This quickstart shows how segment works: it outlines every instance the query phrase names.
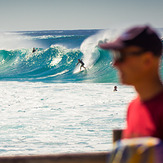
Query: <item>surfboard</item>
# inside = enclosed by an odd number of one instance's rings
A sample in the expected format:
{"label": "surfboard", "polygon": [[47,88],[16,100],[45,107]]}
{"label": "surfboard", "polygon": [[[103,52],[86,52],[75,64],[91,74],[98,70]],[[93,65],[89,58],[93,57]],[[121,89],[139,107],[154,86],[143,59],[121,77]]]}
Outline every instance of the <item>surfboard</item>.
{"label": "surfboard", "polygon": [[87,73],[87,69],[83,69],[81,70],[79,69],[75,71],[74,74],[79,73]]}
{"label": "surfboard", "polygon": [[79,71],[79,73],[84,73],[82,72],[86,73],[87,71],[87,69],[82,69],[84,70]]}

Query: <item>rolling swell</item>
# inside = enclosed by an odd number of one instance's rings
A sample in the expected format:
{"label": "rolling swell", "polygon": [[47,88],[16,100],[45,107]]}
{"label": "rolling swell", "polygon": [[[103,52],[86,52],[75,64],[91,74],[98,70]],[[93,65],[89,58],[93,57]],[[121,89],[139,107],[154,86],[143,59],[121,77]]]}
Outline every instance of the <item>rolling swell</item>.
{"label": "rolling swell", "polygon": [[[87,61],[84,59],[86,54],[83,54],[82,50],[76,49],[69,49],[65,47],[58,45],[53,45],[46,49],[39,48],[35,53],[31,53],[32,49],[26,49],[8,50],[10,51],[4,50],[0,50],[0,79],[3,80],[26,81],[33,81],[56,82],[112,82],[116,81],[115,74],[116,74],[115,70],[111,67],[109,62],[110,58],[106,51],[101,50],[96,47],[94,53],[89,55],[98,55],[98,57],[86,57],[87,59],[93,58],[95,61]],[[82,58],[86,64],[88,68],[86,72],[74,73],[75,68],[80,69],[76,65],[78,58]]]}
{"label": "rolling swell", "polygon": [[[0,34],[0,36],[4,39],[0,40],[1,47],[0,54],[0,80],[4,80],[6,81],[10,80],[17,81],[31,81],[54,82],[90,82],[111,83],[118,82],[117,75],[115,69],[111,65],[111,59],[109,54],[108,56],[108,52],[98,48],[98,42],[113,39],[117,32],[107,31],[88,30],[60,31],[53,31],[36,31],[26,32],[6,33]],[[79,73],[80,67],[76,65],[78,58],[82,58],[86,66],[87,70]],[[35,53],[32,53],[32,47],[39,47]],[[163,79],[163,64],[161,70],[161,76]]]}

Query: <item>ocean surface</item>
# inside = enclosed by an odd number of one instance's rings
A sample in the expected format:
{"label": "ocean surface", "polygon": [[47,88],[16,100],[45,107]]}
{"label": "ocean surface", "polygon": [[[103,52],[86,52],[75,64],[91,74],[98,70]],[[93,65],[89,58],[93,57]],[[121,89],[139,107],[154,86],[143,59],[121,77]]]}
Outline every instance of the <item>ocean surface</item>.
{"label": "ocean surface", "polygon": [[[112,147],[112,130],[118,128],[123,129],[125,125],[126,108],[128,103],[136,94],[132,87],[124,86],[118,83],[118,78],[115,70],[111,65],[111,58],[108,52],[98,48],[98,43],[113,39],[122,31],[109,29],[107,30],[65,30],[31,31],[0,32],[0,88],[1,92],[0,97],[0,112],[1,116],[0,125],[0,156],[15,155],[50,154],[59,153],[93,152],[104,151],[109,151]],[[79,73],[80,67],[75,64],[82,58],[87,69]],[[160,70],[161,78],[163,78],[163,63]],[[118,86],[118,91],[114,92],[113,89],[115,85]],[[158,29],[162,38],[163,35],[163,29]],[[37,50],[33,53],[33,47]]]}

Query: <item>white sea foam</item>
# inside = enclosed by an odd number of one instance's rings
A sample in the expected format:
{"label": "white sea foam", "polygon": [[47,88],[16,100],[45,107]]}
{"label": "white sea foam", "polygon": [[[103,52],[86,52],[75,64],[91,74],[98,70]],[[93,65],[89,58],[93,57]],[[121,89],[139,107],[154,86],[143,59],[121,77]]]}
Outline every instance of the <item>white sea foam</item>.
{"label": "white sea foam", "polygon": [[2,82],[1,80],[0,85],[1,92],[0,97],[0,111],[1,113],[0,130],[1,135],[0,140],[1,145],[0,150],[0,155],[13,155],[44,154],[78,152],[107,151],[112,148],[112,129],[125,127],[126,106],[127,104],[135,94],[132,88],[118,85],[118,92],[113,92],[114,84],[76,83],[46,83],[14,82]]}

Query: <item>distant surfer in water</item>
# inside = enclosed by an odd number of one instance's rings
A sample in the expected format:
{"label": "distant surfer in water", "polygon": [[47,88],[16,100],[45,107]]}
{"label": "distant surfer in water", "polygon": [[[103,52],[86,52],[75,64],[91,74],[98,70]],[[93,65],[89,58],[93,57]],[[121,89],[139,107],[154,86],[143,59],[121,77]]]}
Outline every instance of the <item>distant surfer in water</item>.
{"label": "distant surfer in water", "polygon": [[37,49],[33,48],[32,52],[33,54],[36,50]]}
{"label": "distant surfer in water", "polygon": [[78,64],[77,62],[76,67],[80,62],[81,66],[80,67],[80,72],[82,67],[86,70],[86,67],[84,67],[84,63],[83,63],[82,59],[78,59]]}
{"label": "distant surfer in water", "polygon": [[112,91],[117,91],[117,86],[114,86],[114,90]]}

